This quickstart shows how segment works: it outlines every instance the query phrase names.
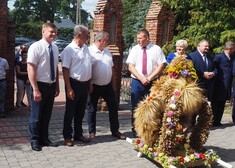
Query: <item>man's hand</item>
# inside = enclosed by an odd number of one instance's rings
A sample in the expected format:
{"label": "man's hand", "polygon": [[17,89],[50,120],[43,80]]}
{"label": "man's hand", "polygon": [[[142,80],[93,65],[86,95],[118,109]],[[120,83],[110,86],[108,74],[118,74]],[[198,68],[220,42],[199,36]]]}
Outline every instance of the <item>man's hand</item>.
{"label": "man's hand", "polygon": [[145,86],[149,84],[150,82],[147,78],[143,77],[144,78],[140,78],[142,79],[140,80],[143,86],[144,85]]}
{"label": "man's hand", "polygon": [[59,87],[56,87],[55,97],[57,97],[59,95],[60,91]]}
{"label": "man's hand", "polygon": [[34,90],[33,93],[34,97],[34,101],[37,102],[41,101],[42,100],[42,96],[40,91],[38,90]]}
{"label": "man's hand", "polygon": [[204,76],[203,77],[207,79],[210,79],[214,77],[216,75],[212,72],[204,72]]}
{"label": "man's hand", "polygon": [[68,89],[67,87],[67,97],[72,100],[74,100],[75,95],[73,89]]}

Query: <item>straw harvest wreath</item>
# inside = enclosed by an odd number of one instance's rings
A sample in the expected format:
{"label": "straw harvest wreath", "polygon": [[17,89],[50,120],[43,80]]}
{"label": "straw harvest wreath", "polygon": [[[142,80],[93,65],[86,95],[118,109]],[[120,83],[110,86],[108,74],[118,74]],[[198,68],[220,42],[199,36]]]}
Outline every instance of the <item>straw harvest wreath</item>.
{"label": "straw harvest wreath", "polygon": [[[189,163],[193,161],[200,160],[207,166],[219,156],[212,150],[203,151],[203,147],[208,137],[210,128],[212,124],[212,113],[211,108],[206,98],[202,94],[203,90],[197,86],[197,76],[191,60],[187,60],[185,55],[181,55],[175,57],[171,63],[167,65],[163,76],[153,84],[149,97],[139,103],[134,115],[135,119],[134,123],[137,134],[140,138],[133,142],[136,148],[151,158],[157,161],[165,167],[169,167],[169,165],[178,165],[189,166],[185,163]],[[197,114],[198,116],[196,124],[192,127],[192,116]]]}

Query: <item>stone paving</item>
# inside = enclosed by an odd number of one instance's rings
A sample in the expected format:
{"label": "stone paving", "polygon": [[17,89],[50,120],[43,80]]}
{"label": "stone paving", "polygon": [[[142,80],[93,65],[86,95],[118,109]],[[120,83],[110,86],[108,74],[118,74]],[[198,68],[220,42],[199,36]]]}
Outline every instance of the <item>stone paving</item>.
{"label": "stone paving", "polygon": [[[28,140],[29,134],[28,129],[29,111],[27,108],[23,107],[12,112],[7,115],[7,118],[0,118],[0,168],[63,168],[69,168],[73,167],[84,168],[117,168],[121,167],[134,168],[151,168],[162,167],[144,157],[140,158],[137,157],[137,151],[126,141],[117,139],[111,136],[109,128],[108,113],[99,111],[97,115],[97,137],[87,144],[77,142],[74,147],[67,147],[63,145],[62,128],[65,102],[64,87],[62,77],[61,78],[61,92],[60,96],[56,98],[50,125],[50,138],[51,140],[60,144],[60,146],[56,148],[52,147],[43,147],[41,152],[32,151]],[[232,123],[230,114],[224,114],[222,123],[225,125],[219,128],[212,128],[210,135],[205,147],[216,150],[222,159],[235,167],[235,127]],[[125,102],[121,102],[119,111],[120,131],[124,133],[128,137],[132,138],[131,130],[129,104]],[[88,136],[86,115],[83,122],[84,136]],[[218,168],[222,166],[214,164],[213,167]]]}

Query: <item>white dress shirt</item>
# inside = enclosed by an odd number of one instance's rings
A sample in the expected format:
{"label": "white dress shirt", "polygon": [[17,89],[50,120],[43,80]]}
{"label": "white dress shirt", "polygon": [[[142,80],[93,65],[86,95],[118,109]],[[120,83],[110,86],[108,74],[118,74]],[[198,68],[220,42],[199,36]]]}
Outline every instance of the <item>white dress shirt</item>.
{"label": "white dress shirt", "polygon": [[[53,81],[51,81],[51,77],[50,60],[49,45],[50,45],[46,40],[42,39],[32,44],[29,48],[28,53],[27,62],[36,65],[36,72],[37,70],[36,79],[38,81],[47,83],[51,83],[55,82],[57,74],[55,73],[55,80]],[[54,61],[54,72],[58,72],[57,71],[58,60],[59,52],[58,47],[53,43],[52,42],[52,46]]]}
{"label": "white dress shirt", "polygon": [[81,81],[87,81],[91,79],[91,69],[92,67],[91,56],[87,46],[85,44],[80,48],[73,40],[63,51],[61,54],[62,63],[62,67],[68,68],[70,73],[70,77],[76,80]]}
{"label": "white dress shirt", "polygon": [[[142,66],[143,60],[142,62],[143,56],[143,47],[142,47],[139,45],[134,46],[131,50],[127,59],[126,63],[129,64],[134,64],[137,71],[141,76],[146,77],[152,73],[157,67],[160,64],[162,64],[166,62],[165,56],[160,47],[151,43],[150,43],[146,46],[147,58],[147,73],[145,76],[142,72]],[[133,78],[137,78],[132,74],[131,77]]]}
{"label": "white dress shirt", "polygon": [[104,48],[103,51],[101,51],[97,48],[95,44],[94,44],[89,47],[89,50],[92,57],[92,83],[93,83],[100,86],[109,84],[112,78],[112,68],[114,64],[113,65],[112,55],[108,49],[109,48]]}

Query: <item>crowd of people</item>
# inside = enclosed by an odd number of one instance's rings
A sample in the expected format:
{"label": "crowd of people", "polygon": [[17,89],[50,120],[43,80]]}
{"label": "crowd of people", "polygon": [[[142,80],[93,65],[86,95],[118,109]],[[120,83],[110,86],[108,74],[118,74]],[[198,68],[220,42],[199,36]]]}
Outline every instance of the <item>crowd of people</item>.
{"label": "crowd of people", "polygon": [[[109,42],[109,33],[101,31],[96,34],[94,44],[88,47],[86,43],[89,37],[89,32],[86,26],[78,25],[74,29],[74,37],[72,41],[61,53],[62,69],[65,86],[66,96],[66,101],[63,128],[64,145],[69,146],[73,146],[75,141],[80,141],[86,143],[90,142],[90,139],[96,137],[96,116],[98,100],[101,96],[107,103],[109,114],[110,129],[112,136],[116,137],[123,140],[127,138],[119,131],[118,109],[118,105],[112,83],[113,68],[114,64],[112,59],[112,55],[108,48]],[[191,53],[186,53],[188,45],[187,40],[178,40],[176,43],[176,52],[170,54],[166,57],[159,46],[150,42],[149,32],[144,29],[137,32],[137,44],[131,50],[126,62],[132,78],[131,87],[131,96],[132,128],[133,136],[136,137],[134,122],[134,117],[135,110],[139,102],[148,94],[153,82],[161,76],[165,67],[178,55],[187,55],[187,59],[191,60],[198,76],[198,84],[203,90],[203,94],[211,103],[213,114],[213,127],[222,126],[221,121],[226,101],[231,99],[232,81],[235,74],[234,56],[235,48],[235,44],[231,41],[226,42],[224,48],[223,52],[213,57],[209,53],[209,42],[205,40],[200,41],[195,52]],[[29,124],[31,148],[35,151],[41,151],[42,146],[49,146],[56,147],[59,145],[50,141],[49,136],[48,129],[55,97],[59,95],[58,58],[59,52],[58,48],[53,42],[57,36],[57,27],[51,23],[44,23],[42,26],[42,39],[32,44],[27,51],[26,45],[22,45],[19,52],[15,56],[15,68],[17,88],[17,96],[16,107],[19,108],[24,104],[23,99],[26,92],[30,114]],[[4,102],[6,90],[6,74],[9,68],[6,59],[0,58],[0,118],[5,117],[4,108]],[[83,137],[82,121],[87,108],[89,137]],[[235,103],[233,102],[232,119],[235,124]],[[196,124],[197,116],[195,115],[192,120],[192,124]],[[74,126],[71,125],[74,119]],[[235,98],[235,90],[233,95]]]}

